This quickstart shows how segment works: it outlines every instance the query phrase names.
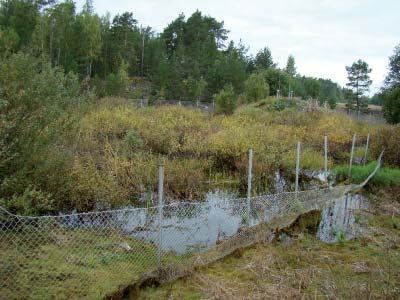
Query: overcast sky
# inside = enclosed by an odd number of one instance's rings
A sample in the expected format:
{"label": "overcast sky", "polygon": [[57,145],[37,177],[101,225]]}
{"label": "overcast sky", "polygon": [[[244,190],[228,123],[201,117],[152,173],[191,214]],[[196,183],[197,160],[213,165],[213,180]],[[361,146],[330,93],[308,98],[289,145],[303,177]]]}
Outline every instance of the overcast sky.
{"label": "overcast sky", "polygon": [[[204,13],[224,22],[226,29],[230,30],[229,38],[236,42],[242,39],[244,43],[250,47],[250,52],[254,54],[262,47],[268,46],[271,50],[274,59],[281,67],[285,66],[288,55],[293,54],[296,60],[297,70],[301,74],[332,79],[342,85],[346,84],[346,75],[345,66],[360,58],[366,61],[372,68],[371,77],[373,81],[371,93],[375,92],[381,85],[387,71],[388,56],[392,54],[394,47],[400,43],[400,0],[272,0],[228,0],[170,0],[166,1],[158,0],[93,0],[96,12],[102,15],[109,11],[113,15],[127,11],[133,12],[134,16],[140,24],[152,26],[158,33],[182,12],[188,17],[197,9]],[[82,6],[83,0],[77,0],[78,8]]]}

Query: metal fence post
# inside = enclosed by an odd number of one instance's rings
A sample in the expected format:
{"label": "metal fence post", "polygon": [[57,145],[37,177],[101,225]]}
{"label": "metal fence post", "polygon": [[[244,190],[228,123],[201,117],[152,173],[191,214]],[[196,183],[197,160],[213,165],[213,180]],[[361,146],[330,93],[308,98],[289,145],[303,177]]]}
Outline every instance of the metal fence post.
{"label": "metal fence post", "polygon": [[325,135],[324,140],[324,172],[325,182],[328,183],[328,139],[327,135]]}
{"label": "metal fence post", "polygon": [[295,190],[296,198],[297,200],[297,195],[299,187],[299,179],[300,161],[300,157],[301,145],[299,141],[297,144],[296,162],[296,169],[295,186]]}
{"label": "metal fence post", "polygon": [[352,161],[353,163],[354,151],[356,138],[356,134],[353,135],[352,144],[351,153],[350,157],[349,168],[349,178],[351,177]]}
{"label": "metal fence post", "polygon": [[365,149],[365,152],[363,161],[364,165],[366,164],[368,151],[370,137],[370,133],[368,133],[367,138]]}
{"label": "metal fence post", "polygon": [[251,206],[250,202],[251,198],[251,194],[252,176],[252,165],[253,153],[253,149],[250,148],[248,154],[248,173],[247,192],[247,224],[249,227],[250,223],[250,216]]}
{"label": "metal fence post", "polygon": [[164,174],[164,167],[162,163],[160,163],[159,168],[159,173],[158,194],[158,239],[157,260],[157,264],[158,268],[160,268],[162,264],[162,233],[163,213],[163,194]]}

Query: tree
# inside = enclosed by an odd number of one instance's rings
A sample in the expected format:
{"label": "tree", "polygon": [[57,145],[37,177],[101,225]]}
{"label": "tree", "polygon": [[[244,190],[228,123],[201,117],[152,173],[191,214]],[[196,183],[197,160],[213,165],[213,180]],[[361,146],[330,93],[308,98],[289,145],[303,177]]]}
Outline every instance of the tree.
{"label": "tree", "polygon": [[263,74],[265,79],[270,89],[270,94],[272,95],[276,95],[278,90],[279,90],[281,95],[286,95],[288,91],[289,80],[289,76],[286,72],[276,68],[270,68],[263,72]]}
{"label": "tree", "polygon": [[6,56],[10,54],[16,50],[19,42],[19,37],[18,35],[13,28],[9,28],[1,29],[0,27],[0,53]]}
{"label": "tree", "polygon": [[80,39],[79,55],[80,59],[85,65],[86,72],[86,76],[90,78],[92,74],[92,69],[93,61],[97,58],[100,53],[101,49],[101,22],[99,17],[93,13],[93,9],[91,0],[87,0],[84,6],[81,14],[77,16],[77,21],[78,31],[77,35]]}
{"label": "tree", "polygon": [[354,93],[358,115],[359,115],[361,107],[361,98],[365,92],[369,90],[369,86],[371,85],[372,81],[369,76],[372,70],[365,61],[360,59],[355,62],[350,66],[346,66],[346,70],[348,74],[348,82],[346,85],[352,89]]}
{"label": "tree", "polygon": [[286,72],[293,78],[296,74],[295,60],[293,55],[289,55],[286,66]]}
{"label": "tree", "polygon": [[382,96],[384,102],[383,109],[384,115],[386,120],[390,123],[395,124],[400,122],[400,86],[397,87],[386,91],[385,91]]}
{"label": "tree", "polygon": [[385,80],[385,88],[391,88],[400,85],[400,43],[399,45],[395,47],[393,55],[389,57],[389,72]]}
{"label": "tree", "polygon": [[266,98],[269,94],[269,87],[265,80],[265,79],[262,73],[254,73],[250,75],[250,76],[245,82],[244,94],[247,102],[252,102],[260,100]]}
{"label": "tree", "polygon": [[234,111],[236,107],[237,103],[237,98],[236,98],[232,84],[228,84],[217,94],[213,97],[215,97],[216,105],[216,111],[217,113],[228,114],[232,114]]}
{"label": "tree", "polygon": [[225,51],[219,53],[216,60],[213,65],[210,69],[210,71],[206,73],[205,77],[208,83],[209,90],[211,93],[215,93],[222,89],[226,84],[232,84],[235,91],[235,93],[239,94],[243,92],[244,86],[244,82],[247,78],[246,67],[247,65],[246,50],[243,45],[239,43],[237,47],[232,41],[228,47]]}
{"label": "tree", "polygon": [[[70,114],[77,113],[70,108],[78,103],[81,98],[79,94],[80,85],[77,76],[71,73],[65,74],[61,68],[51,66],[50,62],[19,52],[2,61],[0,69],[0,100],[0,144],[2,148],[0,152],[0,182],[4,183],[8,180],[11,184],[1,184],[0,189],[1,196],[10,197],[16,193],[20,194],[31,185],[36,186],[45,186],[48,181],[55,180],[48,175],[46,168],[53,168],[61,170],[62,161],[51,166],[47,164],[49,152],[47,146],[55,141],[71,124]],[[63,181],[61,188],[65,185]],[[63,121],[59,123],[61,117]]]}
{"label": "tree", "polygon": [[304,81],[304,85],[306,94],[306,96],[310,97],[313,99],[317,99],[320,93],[321,85],[318,79],[310,77],[306,77]]}
{"label": "tree", "polygon": [[400,45],[396,46],[394,52],[394,53],[389,59],[389,72],[385,80],[385,85],[382,91],[381,96],[383,99],[383,107],[384,115],[386,119],[389,123],[400,123]]}
{"label": "tree", "polygon": [[111,39],[112,43],[111,48],[111,57],[112,71],[115,72],[117,71],[122,61],[124,61],[128,64],[128,68],[136,64],[139,60],[139,52],[135,51],[138,47],[134,47],[140,44],[140,35],[139,31],[137,27],[137,21],[130,12],[126,12],[115,16],[112,22],[111,31]]}
{"label": "tree", "polygon": [[41,7],[39,1],[29,0],[6,0],[0,2],[0,26],[4,28],[12,28],[17,34],[19,38],[19,48],[23,47],[28,45],[31,40],[31,36],[35,26],[37,18],[39,15],[39,10]]}
{"label": "tree", "polygon": [[265,47],[259,51],[256,55],[255,59],[254,60],[255,67],[258,69],[267,69],[273,67],[277,66],[276,65],[273,61],[271,52],[269,48],[267,47]]}
{"label": "tree", "polygon": [[322,105],[326,102],[329,104],[330,108],[334,108],[336,106],[336,102],[339,100],[340,94],[340,89],[338,85],[330,80],[331,79],[320,79],[322,78],[318,79],[318,80],[320,84],[320,90],[318,98],[321,105]]}

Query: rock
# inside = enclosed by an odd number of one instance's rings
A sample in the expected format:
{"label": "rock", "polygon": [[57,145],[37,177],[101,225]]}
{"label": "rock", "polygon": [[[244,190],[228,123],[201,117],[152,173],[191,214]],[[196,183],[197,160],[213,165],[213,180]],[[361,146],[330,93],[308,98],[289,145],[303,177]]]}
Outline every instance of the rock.
{"label": "rock", "polygon": [[121,243],[120,242],[119,247],[126,251],[132,251],[132,247],[130,247],[130,245],[126,242],[125,241]]}

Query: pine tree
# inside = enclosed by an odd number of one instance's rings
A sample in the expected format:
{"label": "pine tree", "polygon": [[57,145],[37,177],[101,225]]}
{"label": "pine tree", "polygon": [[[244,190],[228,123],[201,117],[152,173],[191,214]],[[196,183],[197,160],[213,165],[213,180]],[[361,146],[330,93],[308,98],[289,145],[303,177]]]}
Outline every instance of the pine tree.
{"label": "pine tree", "polygon": [[365,61],[360,59],[356,62],[355,62],[350,66],[346,66],[346,70],[348,74],[348,82],[346,85],[352,89],[355,97],[356,104],[358,115],[359,116],[361,105],[361,98],[365,92],[369,90],[369,86],[371,85],[372,81],[369,76],[372,70]]}

